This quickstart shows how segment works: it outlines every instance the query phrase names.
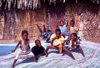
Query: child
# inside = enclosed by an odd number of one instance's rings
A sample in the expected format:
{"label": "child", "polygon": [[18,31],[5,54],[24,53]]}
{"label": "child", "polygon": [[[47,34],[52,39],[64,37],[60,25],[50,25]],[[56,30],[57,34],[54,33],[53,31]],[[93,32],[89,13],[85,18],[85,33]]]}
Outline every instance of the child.
{"label": "child", "polygon": [[78,43],[77,34],[76,33],[72,33],[71,36],[70,45],[69,43],[68,49],[77,49],[78,48],[81,52],[83,56],[84,57],[85,57],[84,53],[82,49]]}
{"label": "child", "polygon": [[69,53],[73,59],[75,59],[69,50],[65,48],[67,47],[64,46],[64,41],[65,43],[64,38],[61,34],[61,33],[60,29],[56,29],[54,34],[52,35],[50,39],[51,41],[51,46],[48,46],[46,50],[46,52],[50,49],[54,49],[59,48],[59,52],[61,55],[62,51],[63,50]]}
{"label": "child", "polygon": [[76,26],[75,28],[75,22],[72,20],[71,20],[69,28],[68,28],[70,32],[70,36],[72,33],[76,33],[77,35],[78,29]]}
{"label": "child", "polygon": [[35,40],[35,45],[37,45],[33,47],[31,51],[32,51],[36,58],[38,60],[37,56],[42,53],[46,53],[45,54],[47,58],[47,54],[43,46],[41,46],[41,44],[40,40]]}
{"label": "child", "polygon": [[[69,36],[69,32],[67,32],[67,31],[68,19],[67,21],[66,19],[67,23],[66,25],[63,20],[60,21],[59,19],[56,25],[56,27],[60,29],[62,34],[62,35],[67,36]],[[58,22],[60,22],[60,26],[58,26]]]}
{"label": "child", "polygon": [[12,50],[12,52],[16,52],[15,51],[20,44],[20,46],[19,50],[15,58],[13,63],[12,68],[14,67],[14,65],[18,59],[30,57],[34,57],[33,58],[36,63],[36,60],[33,53],[30,51],[29,41],[28,36],[28,31],[24,30],[22,32],[22,38],[18,43],[14,50]]}
{"label": "child", "polygon": [[46,40],[47,44],[48,43],[50,42],[50,38],[53,33],[51,30],[47,30],[47,32],[45,26],[42,22],[44,30],[42,32],[42,30],[37,23],[34,24],[38,26],[37,27],[40,33],[42,34],[39,36]]}

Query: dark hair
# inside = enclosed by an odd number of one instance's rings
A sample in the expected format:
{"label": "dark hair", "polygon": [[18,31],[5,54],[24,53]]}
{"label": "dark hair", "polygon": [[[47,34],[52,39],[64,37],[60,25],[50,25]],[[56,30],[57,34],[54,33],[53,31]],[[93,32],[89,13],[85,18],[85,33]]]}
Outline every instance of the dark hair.
{"label": "dark hair", "polygon": [[77,38],[77,34],[75,33],[70,34],[73,35]]}
{"label": "dark hair", "polygon": [[27,30],[23,30],[22,32],[22,36],[25,32],[28,36],[28,31]]}
{"label": "dark hair", "polygon": [[37,41],[41,41],[37,39],[36,41],[35,39],[35,44]]}
{"label": "dark hair", "polygon": [[75,23],[75,21],[73,20],[71,20],[70,24],[72,21],[74,25]]}
{"label": "dark hair", "polygon": [[64,23],[63,19],[62,21],[61,19],[60,23],[63,22]]}
{"label": "dark hair", "polygon": [[59,28],[55,30],[55,34],[58,30],[61,34],[61,30]]}

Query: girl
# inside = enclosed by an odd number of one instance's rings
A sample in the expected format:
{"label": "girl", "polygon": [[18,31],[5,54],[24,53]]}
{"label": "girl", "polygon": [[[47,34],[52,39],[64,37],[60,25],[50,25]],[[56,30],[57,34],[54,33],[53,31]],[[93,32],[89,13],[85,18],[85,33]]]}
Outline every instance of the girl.
{"label": "girl", "polygon": [[33,53],[30,51],[29,41],[28,36],[28,31],[24,30],[22,32],[22,38],[18,43],[14,50],[12,50],[12,52],[16,52],[15,51],[20,44],[20,48],[15,58],[13,63],[12,68],[14,68],[14,65],[18,59],[30,57],[34,57],[33,58],[36,63],[36,60]]}
{"label": "girl", "polygon": [[78,48],[81,52],[83,56],[84,57],[85,57],[84,53],[78,42],[77,35],[76,33],[72,33],[71,36],[70,45],[69,43],[68,49],[77,49]]}

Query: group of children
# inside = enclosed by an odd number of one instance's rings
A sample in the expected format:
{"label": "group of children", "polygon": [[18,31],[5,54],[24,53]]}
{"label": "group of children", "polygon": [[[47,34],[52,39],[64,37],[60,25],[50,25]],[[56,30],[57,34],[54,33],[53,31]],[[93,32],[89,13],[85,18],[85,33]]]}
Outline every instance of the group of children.
{"label": "group of children", "polygon": [[[73,20],[71,21],[69,27],[68,24],[63,23],[65,22],[61,20],[62,21],[58,21],[56,25],[57,27],[57,29],[56,29],[54,34],[52,31],[48,30],[46,32],[46,29],[44,25],[43,24],[44,30],[43,32],[42,29],[38,26],[40,25],[36,24],[41,34],[41,37],[47,41],[50,41],[51,45],[52,46],[48,46],[45,51],[44,47],[41,45],[41,41],[39,40],[35,40],[35,46],[31,49],[30,50],[28,35],[28,31],[24,30],[22,32],[22,38],[18,43],[14,50],[12,50],[12,52],[16,52],[15,51],[20,44],[20,46],[19,50],[15,58],[13,63],[12,68],[14,68],[14,65],[18,59],[24,58],[33,57],[33,59],[36,63],[38,58],[37,57],[37,56],[42,53],[45,53],[46,57],[48,57],[47,53],[49,49],[55,49],[59,50],[59,54],[61,54],[63,50],[64,51],[65,51],[75,60],[74,56],[72,54],[69,50],[70,49],[79,49],[81,52],[83,56],[84,57],[85,57],[84,53],[82,49],[79,44],[80,44],[79,39],[77,36],[78,29],[74,26],[75,24],[75,22]],[[64,46],[66,42],[67,44],[69,41],[68,47],[66,47]],[[58,27],[58,23],[60,22],[60,24]],[[68,23],[68,21],[66,22]]]}

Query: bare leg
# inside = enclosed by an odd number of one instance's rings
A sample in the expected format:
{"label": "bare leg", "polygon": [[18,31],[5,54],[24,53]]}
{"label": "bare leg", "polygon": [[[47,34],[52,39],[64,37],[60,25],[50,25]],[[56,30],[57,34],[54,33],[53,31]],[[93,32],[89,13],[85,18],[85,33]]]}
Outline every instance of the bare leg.
{"label": "bare leg", "polygon": [[46,28],[44,24],[43,26],[44,30],[44,32],[46,32]]}
{"label": "bare leg", "polygon": [[55,49],[55,47],[53,46],[48,46],[46,50],[46,52],[50,49]]}
{"label": "bare leg", "polygon": [[41,34],[43,32],[41,28],[40,28],[38,24],[36,24],[38,29],[40,32]]}
{"label": "bare leg", "polygon": [[79,47],[79,49],[81,52],[83,56],[84,57],[85,57],[84,53],[81,47]]}
{"label": "bare leg", "polygon": [[37,62],[35,57],[33,57],[33,59],[36,63]]}
{"label": "bare leg", "polygon": [[14,68],[14,64],[16,63],[17,59],[15,59],[13,63],[12,68]]}
{"label": "bare leg", "polygon": [[71,57],[75,60],[75,59],[71,52],[64,46],[63,45],[63,50],[67,52],[69,54],[70,54]]}

